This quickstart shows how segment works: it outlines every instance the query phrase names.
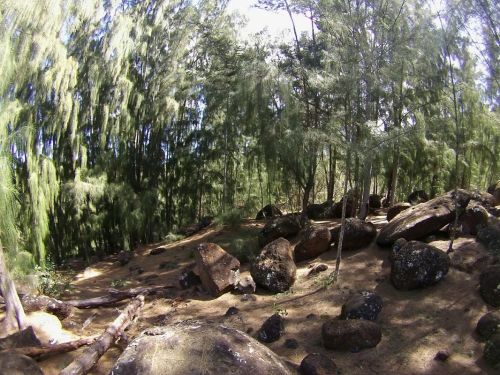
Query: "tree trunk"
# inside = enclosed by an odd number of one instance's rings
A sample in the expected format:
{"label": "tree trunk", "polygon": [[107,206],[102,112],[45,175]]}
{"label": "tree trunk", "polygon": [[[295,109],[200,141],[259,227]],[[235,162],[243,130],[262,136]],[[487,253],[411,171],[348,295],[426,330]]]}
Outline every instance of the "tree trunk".
{"label": "tree trunk", "polygon": [[332,147],[330,144],[329,149],[329,170],[327,178],[327,202],[332,203],[333,201],[335,181],[336,167],[337,155],[337,151],[336,146],[333,150],[333,156],[332,153]]}
{"label": "tree trunk", "polygon": [[394,204],[397,185],[399,166],[399,148],[400,147],[396,146],[393,157],[393,161],[389,176],[388,182],[388,186],[387,199],[386,199],[388,208]]}
{"label": "tree trunk", "polygon": [[363,183],[363,194],[360,208],[358,218],[365,220],[368,214],[369,208],[369,202],[371,182],[372,166],[372,162],[371,158],[367,158],[364,170]]}
{"label": "tree trunk", "polygon": [[135,316],[144,304],[144,296],[140,295],[135,298],[117,318],[108,326],[104,332],[98,339],[70,364],[60,372],[60,375],[83,375],[87,373],[93,368],[100,358],[109,348],[116,339],[132,321]]}
{"label": "tree trunk", "polygon": [[5,317],[3,323],[3,332],[7,333],[15,329],[21,330],[25,328],[26,324],[26,317],[15,287],[14,283],[10,277],[5,260],[2,245],[0,241],[0,290],[5,302]]}

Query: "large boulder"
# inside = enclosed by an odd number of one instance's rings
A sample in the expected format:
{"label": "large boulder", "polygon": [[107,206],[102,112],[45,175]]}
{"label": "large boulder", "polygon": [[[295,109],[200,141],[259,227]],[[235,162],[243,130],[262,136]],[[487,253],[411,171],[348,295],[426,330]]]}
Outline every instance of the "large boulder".
{"label": "large boulder", "polygon": [[488,187],[487,192],[492,195],[495,199],[496,201],[496,205],[500,205],[500,180],[499,180],[495,183],[494,183]]}
{"label": "large boulder", "polygon": [[329,248],[331,236],[329,229],[325,227],[309,226],[304,232],[300,243],[296,245],[294,250],[295,256],[295,260],[298,261],[315,258],[322,253],[327,251]]}
{"label": "large boulder", "polygon": [[307,222],[307,218],[305,215],[297,214],[289,214],[284,216],[275,218],[267,222],[264,227],[259,234],[259,244],[263,246],[281,237],[288,238],[295,235],[299,233],[302,228],[304,228]]}
{"label": "large boulder", "polygon": [[483,357],[488,364],[494,367],[498,367],[500,364],[500,334],[495,334],[486,342],[483,353]]}
{"label": "large boulder", "polygon": [[364,291],[352,297],[342,306],[341,313],[339,318],[347,320],[350,319],[361,319],[375,321],[383,306],[382,298],[378,295],[372,292]]}
{"label": "large boulder", "polygon": [[[377,231],[373,223],[363,221],[357,218],[348,218],[345,222],[345,227],[342,245],[343,250],[355,250],[369,245],[376,236]],[[338,243],[341,227],[337,226],[331,230],[331,238],[332,242]]]}
{"label": "large boulder", "polygon": [[368,348],[375,347],[380,341],[382,336],[380,326],[372,321],[364,320],[331,320],[323,324],[322,331],[323,345],[328,349],[341,350],[355,352]]}
{"label": "large boulder", "polygon": [[413,205],[414,205],[426,202],[430,199],[429,198],[427,194],[424,190],[416,190],[411,193],[407,198],[407,202]]}
{"label": "large boulder", "polygon": [[500,266],[492,266],[487,269],[481,273],[480,278],[480,284],[479,291],[481,296],[485,302],[493,306],[498,307],[500,306]]}
{"label": "large boulder", "polygon": [[411,207],[411,204],[406,202],[400,202],[402,203],[397,203],[390,207],[387,212],[387,221],[390,221],[400,213],[406,210]]}
{"label": "large boulder", "polygon": [[283,215],[279,208],[276,206],[272,204],[268,204],[259,211],[256,216],[256,220],[261,220],[265,219],[278,217]]}
{"label": "large boulder", "polygon": [[[382,246],[389,246],[399,238],[404,238],[407,240],[415,240],[423,238],[437,231],[454,220],[455,214],[454,191],[433,199],[424,203],[421,203],[402,212],[398,215],[382,228],[377,239],[377,243]],[[458,190],[457,202],[459,210],[462,211],[468,205],[470,198],[470,194],[464,190]]]}
{"label": "large boulder", "polygon": [[132,341],[118,359],[110,373],[114,375],[137,375],[141,374],[156,375],[163,375],[167,373],[171,375],[200,374],[212,375],[227,374],[266,374],[287,375],[297,373],[289,365],[264,345],[244,333],[220,324],[202,321],[185,321],[173,325],[152,328],[141,333],[136,339]]}
{"label": "large boulder", "polygon": [[213,243],[202,243],[197,248],[195,253],[196,269],[203,286],[211,295],[216,297],[232,289],[239,279],[239,272],[240,262],[234,257],[226,252],[219,246]]}
{"label": "large boulder", "polygon": [[393,284],[397,289],[408,290],[427,287],[435,284],[442,280],[448,272],[450,264],[450,258],[446,253],[434,247],[424,243],[416,241],[410,241],[396,251],[393,249],[391,264],[391,280]]}
{"label": "large boulder", "polygon": [[[341,218],[342,216],[343,200],[346,198],[343,198],[332,206],[331,211],[328,216],[331,218]],[[350,195],[347,199],[346,206],[346,217],[348,218],[353,216],[354,212],[354,200]]]}
{"label": "large boulder", "polygon": [[32,375],[43,375],[43,372],[35,360],[29,357],[15,352],[8,351],[0,352],[0,374],[5,375],[23,375],[27,374]]}
{"label": "large boulder", "polygon": [[327,202],[325,202],[321,204],[309,204],[307,207],[305,212],[308,218],[314,220],[319,220],[327,218],[329,216],[329,212],[331,209],[331,203]]}
{"label": "large boulder", "polygon": [[476,333],[484,339],[489,339],[495,334],[500,333],[500,311],[494,311],[486,314],[481,317],[477,324],[476,329]]}
{"label": "large boulder", "polygon": [[500,221],[496,219],[491,219],[488,224],[479,228],[478,229],[476,237],[477,240],[488,248],[492,253],[496,254],[500,254]]}
{"label": "large boulder", "polygon": [[483,206],[471,202],[466,208],[462,215],[460,215],[458,222],[459,233],[465,235],[476,235],[479,228],[487,225],[489,217],[488,212]]}
{"label": "large boulder", "polygon": [[265,246],[258,257],[254,261],[251,266],[251,275],[257,284],[273,292],[283,292],[289,289],[295,281],[296,273],[296,266],[293,259],[292,249],[289,241],[283,238],[279,238]]}

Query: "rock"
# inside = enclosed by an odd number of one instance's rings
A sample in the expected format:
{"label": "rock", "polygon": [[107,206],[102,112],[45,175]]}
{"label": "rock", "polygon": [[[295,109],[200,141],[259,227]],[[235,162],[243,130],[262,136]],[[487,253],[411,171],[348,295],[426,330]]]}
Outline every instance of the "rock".
{"label": "rock", "polygon": [[210,216],[204,216],[199,222],[182,227],[179,229],[178,233],[187,237],[191,236],[213,223],[214,218]]}
{"label": "rock", "polygon": [[449,256],[444,252],[434,247],[424,243],[416,241],[410,241],[395,253],[393,253],[391,268],[391,280],[393,284],[397,289],[408,290],[427,287],[438,283],[448,273],[450,262]]}
{"label": "rock", "polygon": [[29,295],[24,295],[21,300],[25,312],[43,311],[56,316],[61,320],[63,320],[70,316],[73,310],[72,306],[65,303],[56,299],[47,296],[41,295],[37,296]]}
{"label": "rock", "polygon": [[150,249],[149,255],[159,255],[164,253],[167,249],[166,247],[158,247],[151,250]]}
{"label": "rock", "polygon": [[299,233],[302,228],[305,227],[307,220],[306,216],[298,214],[289,214],[284,216],[275,218],[267,222],[264,227],[259,234],[259,242],[260,246],[264,246],[273,241],[281,237],[286,238],[290,237]]}
{"label": "rock", "polygon": [[276,341],[280,338],[284,330],[284,318],[278,314],[274,314],[266,320],[258,331],[257,334],[257,339],[262,342],[269,343]]}
{"label": "rock", "polygon": [[129,263],[132,258],[132,253],[128,251],[123,251],[123,250],[119,252],[117,256],[117,261],[119,262],[120,266],[124,266]]}
{"label": "rock", "polygon": [[380,342],[382,334],[379,325],[371,321],[353,319],[355,320],[332,320],[323,324],[322,329],[322,337],[325,348],[330,349],[356,352],[363,349],[375,347]]}
{"label": "rock", "polygon": [[9,349],[25,347],[34,347],[42,345],[40,341],[36,336],[32,326],[30,326],[20,331],[18,331],[6,337],[0,339],[0,350],[4,350]]}
{"label": "rock", "polygon": [[487,209],[493,208],[497,205],[497,201],[493,195],[487,192],[483,192],[478,190],[470,191],[471,195],[471,203],[480,205]]}
{"label": "rock", "polygon": [[318,274],[327,270],[328,270],[328,265],[323,263],[316,263],[309,266],[310,269],[307,275],[309,277]]}
{"label": "rock", "polygon": [[480,284],[479,291],[481,296],[485,302],[493,306],[498,307],[500,306],[500,266],[492,266],[487,269],[481,273],[480,278]]}
{"label": "rock", "polygon": [[114,375],[137,375],[141,374],[156,375],[163,375],[167,373],[171,375],[200,374],[209,375],[232,374],[263,374],[290,375],[296,373],[287,363],[265,346],[241,331],[217,323],[196,321],[186,321],[172,325],[152,328],[145,331],[132,341],[118,359],[110,373]]}
{"label": "rock", "polygon": [[329,248],[331,236],[329,228],[324,227],[310,226],[304,231],[301,242],[296,245],[294,252],[296,262],[297,261],[302,261],[307,259],[311,259],[316,257],[322,253],[327,251]]}
{"label": "rock", "polygon": [[255,293],[256,289],[256,284],[251,275],[243,275],[245,276],[240,276],[240,280],[236,283],[235,288],[236,291],[243,294],[251,294]]}
{"label": "rock", "polygon": [[450,358],[450,353],[447,351],[437,351],[439,352],[435,354],[434,360],[443,362],[448,360],[449,356]]}
{"label": "rock", "polygon": [[43,375],[43,372],[35,360],[27,356],[19,354],[14,352],[7,351],[0,353],[0,373],[3,375],[22,375],[26,374],[33,375]]}
{"label": "rock", "polygon": [[331,207],[331,203],[326,202],[322,204],[309,204],[306,209],[305,212],[308,218],[314,220],[316,220],[325,219],[327,215],[328,211]]}
{"label": "rock", "polygon": [[476,239],[481,243],[487,247],[492,253],[500,254],[500,222],[496,219],[492,219],[487,225],[479,228],[477,232]]}
{"label": "rock", "polygon": [[[450,223],[454,220],[455,215],[454,192],[452,192],[423,203],[421,203],[402,212],[394,218],[382,228],[377,239],[377,243],[382,246],[391,246],[397,238],[403,238],[410,240],[422,239]],[[468,192],[464,190],[459,190],[457,202],[460,209],[464,209],[469,202],[470,196]]]}
{"label": "rock", "polygon": [[[377,231],[373,223],[363,221],[357,218],[350,218],[345,220],[345,228],[342,246],[343,250],[355,250],[369,245],[376,236]],[[336,243],[338,242],[340,233],[340,225],[331,230],[331,240]]]}
{"label": "rock", "polygon": [[463,242],[455,246],[454,251],[449,254],[451,267],[470,274],[474,272],[482,272],[489,266],[494,265],[494,258],[489,253],[484,246],[473,239],[463,239]]}
{"label": "rock", "polygon": [[[341,200],[333,205],[331,209],[331,214],[328,215],[329,217],[334,218],[340,218],[342,217],[342,213],[343,199],[341,199]],[[350,195],[347,199],[346,208],[346,218],[349,218],[353,216],[354,206],[354,201]]]}
{"label": "rock", "polygon": [[328,357],[322,354],[318,353],[311,353],[306,356],[302,361],[300,365],[300,375],[332,375],[337,374],[337,367],[335,363]]}
{"label": "rock", "polygon": [[487,226],[489,216],[487,210],[482,206],[477,204],[473,204],[469,203],[464,212],[459,218],[458,224],[459,232],[464,235],[476,235],[479,227]]}
{"label": "rock", "polygon": [[193,269],[195,265],[194,264],[190,267],[187,267],[187,268],[181,271],[181,275],[179,277],[179,283],[181,287],[181,288],[186,289],[201,284],[201,280],[199,276],[195,273]]}
{"label": "rock", "polygon": [[361,292],[361,293],[350,298],[342,307],[341,313],[339,318],[347,320],[350,319],[361,319],[374,321],[377,319],[378,315],[382,309],[383,303],[381,297],[374,293],[366,291]]}
{"label": "rock", "polygon": [[490,194],[494,197],[496,201],[496,205],[500,205],[500,180],[497,181],[497,182],[493,184],[488,187],[487,192]]}
{"label": "rock", "polygon": [[407,202],[413,205],[414,205],[426,202],[430,199],[424,190],[417,190],[413,192],[407,197]]}
{"label": "rock", "polygon": [[296,273],[296,266],[293,260],[290,242],[283,238],[279,238],[265,246],[258,257],[254,261],[251,266],[251,275],[257,284],[273,292],[283,292],[289,289],[295,281]]}
{"label": "rock", "polygon": [[259,211],[256,216],[256,220],[261,220],[265,219],[278,217],[283,215],[282,213],[277,206],[270,204],[268,204]]}
{"label": "rock", "polygon": [[392,247],[391,251],[389,255],[389,261],[392,263],[395,258],[396,254],[409,242],[404,239],[405,238],[399,238],[399,239],[395,241]]}
{"label": "rock", "polygon": [[411,207],[410,203],[403,202],[401,203],[397,203],[392,206],[388,209],[387,216],[387,221],[390,221],[400,213],[406,210]]}
{"label": "rock", "polygon": [[131,265],[133,266],[129,266],[129,270],[130,274],[135,274],[139,275],[143,273],[145,273],[144,272],[143,268],[138,265]]}
{"label": "rock", "polygon": [[216,297],[232,289],[239,279],[239,271],[240,263],[236,258],[229,254],[216,244],[212,243],[202,243],[197,248],[195,253],[196,267],[199,276],[203,286],[212,296]]}
{"label": "rock", "polygon": [[369,197],[369,208],[376,209],[380,209],[382,206],[382,197],[379,195],[375,194],[371,194]]}
{"label": "rock", "polygon": [[500,311],[494,311],[486,314],[481,317],[478,322],[476,328],[476,333],[484,339],[490,339],[494,335],[500,332]]}
{"label": "rock", "polygon": [[285,340],[284,347],[285,347],[289,349],[297,349],[299,346],[298,340],[291,338]]}
{"label": "rock", "polygon": [[488,364],[494,367],[500,365],[500,334],[495,334],[486,342],[483,353],[483,357]]}

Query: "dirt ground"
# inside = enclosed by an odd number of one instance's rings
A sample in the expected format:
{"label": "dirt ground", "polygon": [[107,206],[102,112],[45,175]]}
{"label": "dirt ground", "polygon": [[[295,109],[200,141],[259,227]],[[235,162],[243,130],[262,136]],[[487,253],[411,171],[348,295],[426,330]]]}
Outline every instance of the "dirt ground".
{"label": "dirt ground", "polygon": [[[123,268],[111,259],[90,266],[72,282],[73,290],[61,299],[89,298],[104,294],[109,287],[125,289],[144,285],[146,280],[152,285],[171,285],[164,296],[148,296],[145,306],[137,320],[126,333],[129,340],[148,327],[168,324],[191,318],[199,318],[222,322],[254,335],[266,318],[276,312],[285,314],[285,333],[280,340],[269,345],[273,351],[297,364],[309,353],[318,352],[333,358],[343,375],[382,374],[430,375],[463,374],[494,374],[498,372],[488,367],[482,359],[483,345],[474,332],[478,319],[491,309],[482,300],[478,292],[479,270],[465,272],[453,267],[444,280],[436,286],[421,290],[405,292],[396,290],[389,281],[390,267],[387,257],[389,251],[374,244],[361,250],[345,252],[342,261],[340,278],[336,284],[326,289],[322,289],[326,276],[335,266],[335,250],[328,251],[316,259],[299,263],[296,281],[291,291],[277,295],[258,289],[254,299],[242,300],[242,295],[227,293],[215,299],[199,288],[183,290],[177,285],[181,268],[193,262],[192,252],[200,242],[213,242],[226,246],[236,234],[232,231],[208,228],[196,235],[166,246],[168,250],[159,255],[148,255],[151,249],[162,244],[155,244],[137,249],[133,260]],[[325,350],[321,342],[321,327],[324,322],[339,315],[342,305],[351,294],[362,290],[374,291],[382,297],[384,306],[378,320],[382,327],[383,339],[376,348],[354,353]],[[99,334],[117,315],[127,302],[107,308],[78,310],[62,324],[65,330],[79,337]],[[56,374],[75,357],[77,351],[45,360],[41,365],[46,374]],[[99,362],[90,374],[107,374],[122,350],[119,341]],[[458,254],[463,248],[485,250],[471,238],[460,238],[455,245]],[[324,262],[329,266],[328,271],[313,277],[307,276],[311,263]],[[249,220],[243,224],[244,233],[256,236],[263,223]],[[452,354],[445,363],[434,360],[435,354],[443,349]],[[291,337],[300,343],[297,349],[286,348],[283,342]],[[128,267],[138,265],[145,270],[141,275],[132,275]],[[232,306],[239,308],[239,314],[225,318],[224,313]],[[385,223],[383,215],[368,218],[379,227]],[[432,244],[446,250],[448,242],[436,240]],[[338,225],[338,221],[318,222],[329,227]],[[248,264],[244,264],[241,271],[248,272]],[[163,269],[158,269],[161,263],[165,264]]]}

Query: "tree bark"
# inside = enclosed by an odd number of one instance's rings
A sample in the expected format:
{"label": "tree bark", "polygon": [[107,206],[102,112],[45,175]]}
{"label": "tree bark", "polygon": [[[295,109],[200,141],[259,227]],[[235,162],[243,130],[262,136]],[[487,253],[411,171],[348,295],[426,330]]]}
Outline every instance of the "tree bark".
{"label": "tree bark", "polygon": [[88,373],[95,365],[103,354],[108,350],[111,345],[130,323],[144,304],[144,296],[140,295],[135,297],[122,313],[109,325],[101,336],[79,356],[76,359],[60,372],[60,375],[83,375]]}
{"label": "tree bark", "polygon": [[45,358],[50,356],[68,352],[73,351],[83,346],[90,345],[95,342],[98,336],[92,337],[84,338],[68,342],[46,346],[34,346],[15,348],[11,349],[7,349],[0,351],[0,353],[7,352],[13,352],[24,355],[34,358],[39,359]]}
{"label": "tree bark", "polygon": [[133,298],[139,295],[147,295],[170,288],[173,288],[173,286],[166,285],[168,286],[146,287],[140,287],[127,290],[123,291],[112,289],[109,290],[109,294],[99,297],[81,300],[60,301],[74,307],[81,309],[92,308],[109,305],[126,299]]}
{"label": "tree bark", "polygon": [[369,158],[364,162],[366,162],[364,170],[363,183],[363,194],[359,213],[358,218],[362,220],[365,220],[368,214],[369,208],[370,187],[371,185],[372,163],[372,160]]}
{"label": "tree bark", "polygon": [[327,178],[327,202],[332,203],[333,201],[335,181],[336,167],[337,155],[337,151],[336,146],[333,150],[333,156],[332,153],[332,147],[333,146],[329,145],[329,172]]}
{"label": "tree bark", "polygon": [[23,330],[26,326],[26,317],[15,287],[14,283],[10,277],[5,260],[2,245],[0,241],[0,291],[4,299],[5,305],[5,317],[3,323],[3,332],[6,333],[11,331],[14,329]]}

